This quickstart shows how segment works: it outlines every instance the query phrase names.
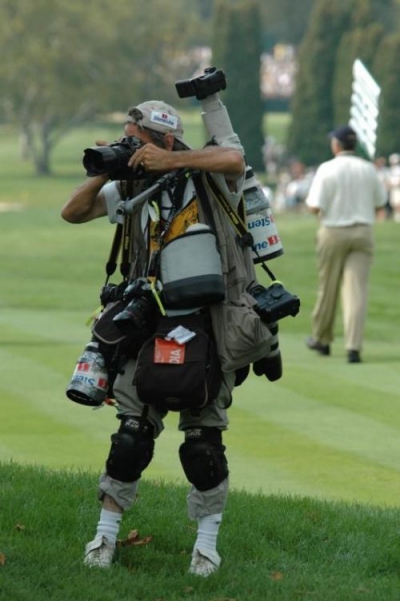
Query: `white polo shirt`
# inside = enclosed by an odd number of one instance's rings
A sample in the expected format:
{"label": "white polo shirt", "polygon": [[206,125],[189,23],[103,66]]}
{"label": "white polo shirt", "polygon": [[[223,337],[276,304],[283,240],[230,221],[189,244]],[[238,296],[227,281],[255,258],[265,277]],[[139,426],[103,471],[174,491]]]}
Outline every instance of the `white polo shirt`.
{"label": "white polo shirt", "polygon": [[375,218],[375,209],[384,206],[386,202],[386,194],[384,188],[379,180],[375,167],[372,163],[355,155],[351,152],[340,152],[335,158],[321,164],[317,170],[305,202],[308,207],[320,209],[320,221],[322,225],[329,227],[343,227],[358,224],[373,225]]}

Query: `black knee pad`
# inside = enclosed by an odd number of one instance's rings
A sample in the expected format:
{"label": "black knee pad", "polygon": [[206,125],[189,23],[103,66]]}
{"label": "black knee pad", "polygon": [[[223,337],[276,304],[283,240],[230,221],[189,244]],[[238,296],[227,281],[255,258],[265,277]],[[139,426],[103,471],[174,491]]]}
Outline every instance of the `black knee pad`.
{"label": "black knee pad", "polygon": [[139,479],[144,469],[148,466],[152,459],[154,450],[153,428],[147,421],[143,424],[139,418],[123,416],[119,431],[111,436],[112,443],[109,455],[106,464],[106,471],[109,476],[117,480],[124,482],[132,482]]}
{"label": "black knee pad", "polygon": [[188,481],[200,491],[207,491],[217,486],[229,475],[227,460],[224,453],[225,447],[222,443],[222,432],[216,428],[205,428],[193,428],[185,431],[185,442],[180,446],[179,453],[182,466]]}

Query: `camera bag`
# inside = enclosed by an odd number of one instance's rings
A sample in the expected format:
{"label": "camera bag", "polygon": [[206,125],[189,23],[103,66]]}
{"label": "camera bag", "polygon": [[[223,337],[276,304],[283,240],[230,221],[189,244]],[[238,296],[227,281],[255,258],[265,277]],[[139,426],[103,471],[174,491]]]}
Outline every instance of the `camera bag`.
{"label": "camera bag", "polygon": [[113,356],[117,350],[119,355],[123,355],[127,358],[135,358],[144,342],[151,334],[150,330],[144,329],[124,332],[113,320],[116,315],[125,309],[126,303],[122,301],[117,301],[108,304],[104,309],[92,327],[92,333],[94,337],[99,343],[99,347],[105,358],[107,364]]}
{"label": "camera bag", "polygon": [[[172,317],[160,317],[155,334],[144,343],[138,355],[134,380],[139,398],[146,404],[172,411],[190,410],[194,412],[198,411],[215,399],[221,386],[222,376],[215,344],[208,321],[208,315],[199,313]],[[192,337],[182,345],[174,340],[169,340],[169,334],[179,326],[185,329]]]}

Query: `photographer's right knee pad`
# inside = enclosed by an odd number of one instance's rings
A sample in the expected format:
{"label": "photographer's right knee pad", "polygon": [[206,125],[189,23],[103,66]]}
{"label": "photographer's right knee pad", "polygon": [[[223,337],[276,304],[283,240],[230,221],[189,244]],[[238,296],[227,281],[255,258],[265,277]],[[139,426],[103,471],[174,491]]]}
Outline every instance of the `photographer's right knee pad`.
{"label": "photographer's right knee pad", "polygon": [[147,421],[144,425],[139,418],[126,416],[122,418],[122,422],[118,432],[111,436],[112,443],[109,455],[106,464],[106,471],[109,476],[116,480],[124,482],[132,482],[138,480],[144,470],[152,460],[154,449],[153,428]]}

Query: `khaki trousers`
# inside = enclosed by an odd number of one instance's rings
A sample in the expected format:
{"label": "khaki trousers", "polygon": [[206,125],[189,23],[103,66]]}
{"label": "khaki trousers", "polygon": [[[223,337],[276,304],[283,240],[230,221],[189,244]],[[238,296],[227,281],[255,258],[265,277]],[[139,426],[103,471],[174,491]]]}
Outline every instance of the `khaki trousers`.
{"label": "khaki trousers", "polygon": [[[200,427],[214,427],[223,431],[228,428],[227,408],[230,404],[232,391],[234,387],[235,372],[225,373],[219,393],[216,399],[202,410],[199,415],[194,415],[189,411],[181,411],[179,415],[179,430]],[[227,476],[217,487],[201,492],[192,485],[187,497],[188,512],[189,518],[194,520],[203,516],[223,512],[227,500],[229,485],[229,479]],[[142,415],[144,405],[137,396],[136,388],[132,383],[137,362],[131,358],[126,365],[122,374],[118,375],[114,387],[115,396],[118,402],[120,414],[138,417]],[[131,507],[136,497],[139,481],[131,482],[123,482],[113,479],[104,471],[100,478],[98,493],[100,501],[106,495],[110,496],[124,511]],[[160,412],[151,406],[146,419],[153,425],[155,438],[159,436],[164,428],[163,421],[167,412]]]}
{"label": "khaki trousers", "polygon": [[334,338],[334,328],[340,289],[341,295],[345,345],[346,350],[361,350],[362,346],[367,309],[368,279],[373,258],[374,246],[372,227],[368,225],[355,225],[347,227],[329,227],[321,226],[317,233],[317,250],[319,281],[319,286],[316,304],[312,316],[312,334],[314,339],[324,344],[330,344]]}

